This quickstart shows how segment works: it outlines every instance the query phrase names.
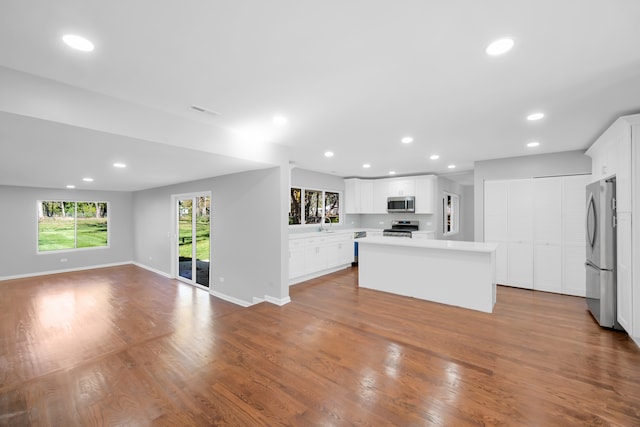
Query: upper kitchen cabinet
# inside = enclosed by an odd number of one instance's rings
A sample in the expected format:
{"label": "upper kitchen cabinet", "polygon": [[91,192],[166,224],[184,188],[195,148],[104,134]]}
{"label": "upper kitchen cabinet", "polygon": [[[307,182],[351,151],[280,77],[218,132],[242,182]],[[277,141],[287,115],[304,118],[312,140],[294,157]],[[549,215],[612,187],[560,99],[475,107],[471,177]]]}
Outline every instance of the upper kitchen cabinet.
{"label": "upper kitchen cabinet", "polygon": [[385,180],[370,180],[354,178],[345,179],[345,213],[349,214],[378,213],[386,213],[387,184]]}
{"label": "upper kitchen cabinet", "polygon": [[437,177],[433,174],[428,176],[424,176],[416,177],[415,182],[415,214],[434,214],[436,202],[435,199],[437,184]]}
{"label": "upper kitchen cabinet", "polygon": [[415,196],[415,192],[416,188],[415,183],[415,179],[403,178],[399,178],[397,179],[392,179],[388,180],[388,197],[396,197]]}
{"label": "upper kitchen cabinet", "polygon": [[415,196],[415,214],[435,214],[435,200],[437,179],[436,175],[425,175],[412,177],[377,179],[365,179],[353,178],[345,179],[345,213],[350,214],[387,214],[387,197]]}
{"label": "upper kitchen cabinet", "polygon": [[631,174],[631,153],[632,125],[624,118],[620,118],[598,138],[594,144],[587,150],[586,154],[592,158],[592,181],[595,181],[616,176],[616,188],[617,210],[620,212],[631,212],[632,191],[631,184],[632,179]]}

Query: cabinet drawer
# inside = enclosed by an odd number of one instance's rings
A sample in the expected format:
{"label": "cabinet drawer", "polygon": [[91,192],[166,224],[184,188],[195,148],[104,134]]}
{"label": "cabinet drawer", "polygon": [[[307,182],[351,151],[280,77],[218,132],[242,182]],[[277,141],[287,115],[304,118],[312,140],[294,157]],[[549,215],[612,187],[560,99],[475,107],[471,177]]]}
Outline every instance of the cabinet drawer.
{"label": "cabinet drawer", "polygon": [[304,248],[305,244],[305,239],[293,239],[289,240],[289,249],[292,250],[297,249]]}

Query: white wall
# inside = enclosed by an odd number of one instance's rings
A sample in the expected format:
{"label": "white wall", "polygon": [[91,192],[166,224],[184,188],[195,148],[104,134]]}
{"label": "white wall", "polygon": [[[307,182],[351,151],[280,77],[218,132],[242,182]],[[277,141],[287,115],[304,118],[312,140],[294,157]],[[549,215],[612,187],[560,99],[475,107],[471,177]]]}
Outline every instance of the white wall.
{"label": "white wall", "polygon": [[552,176],[556,176],[591,173],[591,159],[581,151],[575,151],[535,155],[474,162],[474,227],[475,241],[484,241],[484,181],[499,179],[517,179]]}
{"label": "white wall", "polygon": [[[74,190],[65,190],[23,187],[0,186],[0,198],[2,205],[0,212],[0,279],[41,274],[52,272],[88,268],[105,265],[125,263],[132,261],[133,229],[132,192],[117,192]],[[37,253],[37,224],[38,217],[37,200],[86,201],[109,201],[109,248],[95,248],[72,251]],[[67,261],[61,262],[64,257]]]}
{"label": "white wall", "polygon": [[137,192],[133,194],[135,216],[134,220],[135,236],[134,261],[167,274],[174,274],[175,261],[172,257],[172,247],[175,243],[173,236],[175,221],[171,195],[210,191],[212,196],[211,205],[212,236],[211,241],[211,279],[210,290],[245,303],[252,303],[256,297],[262,300],[266,296],[279,300],[288,300],[288,288],[286,281],[289,261],[286,255],[286,203],[281,203],[288,191],[289,170],[277,167],[217,177]]}

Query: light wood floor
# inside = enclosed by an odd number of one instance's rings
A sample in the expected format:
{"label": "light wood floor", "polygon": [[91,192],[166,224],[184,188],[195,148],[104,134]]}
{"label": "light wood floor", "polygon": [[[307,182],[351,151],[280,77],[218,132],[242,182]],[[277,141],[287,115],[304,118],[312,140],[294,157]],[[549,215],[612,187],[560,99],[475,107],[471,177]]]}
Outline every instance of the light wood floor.
{"label": "light wood floor", "polygon": [[211,297],[207,293],[130,265],[96,270],[0,282],[0,425],[35,426],[151,425],[184,426],[222,425],[239,426],[272,425],[317,426],[520,425],[543,426],[601,425],[640,426],[640,349],[623,333],[600,329],[589,315],[581,298],[500,287],[494,314],[486,314],[357,288],[357,271],[351,269],[291,287],[291,304],[281,307],[265,303],[244,309]]}

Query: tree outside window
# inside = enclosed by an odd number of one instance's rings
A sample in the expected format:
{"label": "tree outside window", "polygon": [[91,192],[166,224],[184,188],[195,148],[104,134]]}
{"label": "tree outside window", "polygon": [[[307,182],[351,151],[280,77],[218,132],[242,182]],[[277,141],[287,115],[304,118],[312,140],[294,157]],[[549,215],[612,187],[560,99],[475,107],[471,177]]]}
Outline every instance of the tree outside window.
{"label": "tree outside window", "polygon": [[290,187],[290,194],[289,225],[318,224],[325,222],[340,223],[340,193],[320,190],[312,190],[296,187]]}

